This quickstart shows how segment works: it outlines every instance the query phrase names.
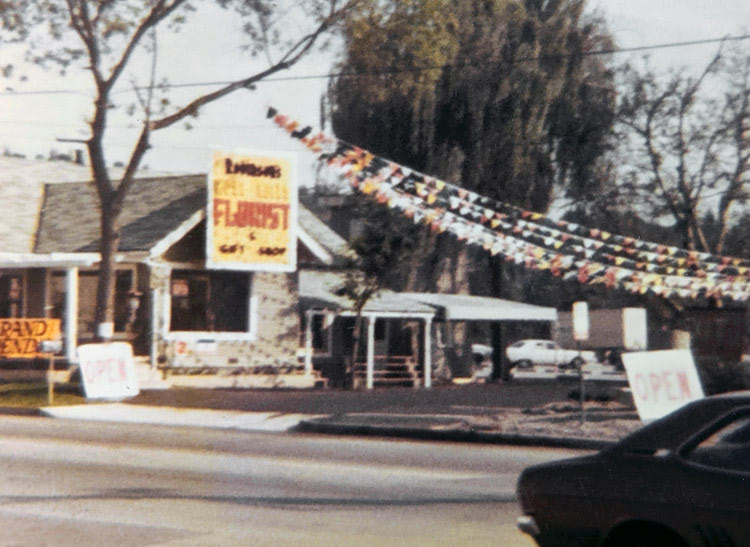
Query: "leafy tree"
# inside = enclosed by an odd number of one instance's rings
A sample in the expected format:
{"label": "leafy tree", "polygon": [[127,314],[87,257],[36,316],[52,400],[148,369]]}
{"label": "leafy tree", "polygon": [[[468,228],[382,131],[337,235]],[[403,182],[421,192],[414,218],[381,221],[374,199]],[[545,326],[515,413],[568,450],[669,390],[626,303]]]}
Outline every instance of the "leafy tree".
{"label": "leafy tree", "polygon": [[614,113],[613,75],[599,59],[585,54],[609,43],[600,22],[583,17],[583,0],[550,2],[505,0],[451,2],[447,0],[374,2],[348,21],[346,28],[346,53],[339,77],[331,87],[333,125],[337,135],[417,169],[458,182],[472,190],[537,210],[545,210],[552,199],[554,186],[579,197],[600,181],[593,167],[608,147],[607,137]]}
{"label": "leafy tree", "polygon": [[625,179],[620,190],[628,197],[632,210],[647,218],[671,220],[684,247],[722,254],[732,225],[733,209],[747,201],[750,177],[750,55],[741,49],[722,48],[697,77],[677,72],[664,79],[649,69],[640,71],[625,66],[618,120],[625,129],[622,133],[625,147],[621,157],[627,166]]}
{"label": "leafy tree", "polygon": [[346,268],[342,295],[351,301],[355,316],[352,351],[348,363],[349,380],[353,386],[355,367],[361,344],[362,313],[367,303],[386,287],[393,288],[399,284],[404,275],[410,254],[414,251],[419,229],[407,218],[384,205],[373,205],[368,198],[355,194],[341,192],[341,188],[319,185],[313,191],[302,194],[306,204],[314,210],[320,208],[324,213],[326,198],[331,197],[342,199],[348,222],[343,225],[340,218],[332,222],[340,229],[348,234],[350,247],[355,253]]}
{"label": "leafy tree", "polygon": [[[82,67],[90,72],[95,95],[90,123],[90,134],[85,141],[92,173],[101,207],[100,273],[97,289],[95,322],[112,322],[115,257],[120,241],[119,217],[136,172],[149,148],[153,132],[169,127],[198,114],[201,108],[238,90],[252,89],[253,84],[292,66],[313,49],[358,0],[306,0],[297,6],[308,25],[306,30],[292,35],[286,18],[288,6],[265,0],[218,0],[214,1],[164,0],[18,0],[11,2],[0,2],[0,42],[16,42],[24,44],[27,60],[46,68],[57,67],[63,72]],[[136,88],[143,118],[138,136],[121,178],[115,181],[110,175],[104,143],[110,112],[113,107],[113,91],[141,47],[151,53],[155,60],[157,52],[157,33],[163,29],[172,32],[189,18],[201,15],[197,8],[213,5],[232,11],[242,23],[248,51],[253,55],[264,54],[268,66],[209,92],[197,95],[183,107],[172,107],[166,98],[157,101],[156,73],[152,67],[150,82],[145,88]],[[8,74],[12,71],[5,66],[2,73]]]}
{"label": "leafy tree", "polygon": [[[340,67],[341,76],[330,85],[333,127],[338,136],[400,163],[498,199],[536,210],[545,210],[557,194],[580,199],[598,195],[606,171],[598,168],[599,161],[611,148],[609,133],[614,116],[613,74],[600,58],[586,53],[610,45],[601,21],[583,16],[584,0],[539,1],[535,0],[391,1],[368,2],[347,21],[344,34],[346,51]],[[414,289],[517,296],[519,280],[485,252],[474,252],[450,235],[425,232],[411,256],[408,286]],[[503,354],[499,335],[492,334],[497,360]]]}

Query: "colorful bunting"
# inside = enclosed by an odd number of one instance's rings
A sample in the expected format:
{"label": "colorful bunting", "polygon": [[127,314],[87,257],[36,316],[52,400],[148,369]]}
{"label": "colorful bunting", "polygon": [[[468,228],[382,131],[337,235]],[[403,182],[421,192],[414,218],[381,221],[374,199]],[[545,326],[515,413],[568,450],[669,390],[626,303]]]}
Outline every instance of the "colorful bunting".
{"label": "colorful bunting", "polygon": [[270,108],[267,116],[292,137],[298,139],[330,167],[349,180],[353,188],[401,211],[415,222],[427,224],[434,232],[450,232],[461,241],[480,246],[494,255],[503,254],[506,259],[533,269],[550,271],[553,275],[589,284],[603,283],[608,288],[620,288],[638,294],[653,294],[665,297],[728,299],[746,302],[750,297],[750,260],[736,257],[718,256],[645,241],[563,221],[555,221],[540,213],[526,210],[482,196],[477,193],[422,174],[321,133],[311,138],[312,128],[305,127]]}

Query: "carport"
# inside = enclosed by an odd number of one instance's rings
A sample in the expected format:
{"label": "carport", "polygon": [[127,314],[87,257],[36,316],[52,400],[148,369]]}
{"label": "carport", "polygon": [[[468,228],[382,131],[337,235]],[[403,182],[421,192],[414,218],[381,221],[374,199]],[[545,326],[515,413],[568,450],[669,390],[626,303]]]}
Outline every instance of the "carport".
{"label": "carport", "polygon": [[[364,348],[366,352],[365,363],[365,385],[367,389],[373,389],[375,381],[376,359],[380,357],[376,353],[375,327],[378,320],[388,320],[395,319],[420,321],[422,336],[423,384],[425,388],[430,388],[432,383],[431,326],[436,313],[434,307],[390,290],[382,290],[367,301],[360,314],[365,324]],[[332,325],[336,317],[347,318],[355,318],[357,314],[352,301],[342,295],[341,289],[345,282],[345,273],[330,271],[299,270],[300,311],[304,316],[305,323],[303,356],[306,370],[313,371],[313,321],[315,316],[319,316],[325,324]],[[337,328],[337,336],[347,336],[345,329]],[[334,328],[329,326],[332,336]],[[332,348],[333,352],[342,349]]]}
{"label": "carport", "polygon": [[429,305],[436,310],[436,321],[452,322],[467,321],[483,321],[492,323],[499,328],[493,328],[492,344],[493,348],[493,367],[499,372],[502,359],[503,343],[500,333],[500,324],[504,322],[546,322],[553,323],[557,321],[558,316],[556,308],[535,305],[492,297],[468,295],[440,294],[435,293],[400,293],[403,297]]}

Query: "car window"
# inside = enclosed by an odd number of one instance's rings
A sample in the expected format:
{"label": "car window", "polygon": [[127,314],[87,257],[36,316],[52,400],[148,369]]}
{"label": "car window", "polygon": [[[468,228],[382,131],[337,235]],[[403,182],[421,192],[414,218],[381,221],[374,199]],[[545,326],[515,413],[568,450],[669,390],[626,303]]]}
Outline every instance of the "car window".
{"label": "car window", "polygon": [[555,349],[555,347],[554,343],[546,343],[545,345],[546,349]]}
{"label": "car window", "polygon": [[750,413],[743,413],[726,422],[722,422],[718,427],[693,448],[684,454],[687,459],[703,465],[736,471],[750,472]]}
{"label": "car window", "polygon": [[511,345],[512,348],[516,348],[523,347],[525,343],[524,341],[520,341]]}

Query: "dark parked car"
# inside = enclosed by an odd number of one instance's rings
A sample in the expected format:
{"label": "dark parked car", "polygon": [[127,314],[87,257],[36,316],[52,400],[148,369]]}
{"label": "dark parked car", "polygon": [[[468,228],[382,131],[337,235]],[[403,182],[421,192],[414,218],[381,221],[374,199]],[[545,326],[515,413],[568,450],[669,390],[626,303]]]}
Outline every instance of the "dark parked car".
{"label": "dark parked car", "polygon": [[539,546],[668,547],[750,547],[750,391],[714,396],[691,403],[663,418],[643,427],[616,444],[594,455],[547,463],[526,469],[518,480],[518,495],[524,515],[518,519],[518,527],[535,538]]}

